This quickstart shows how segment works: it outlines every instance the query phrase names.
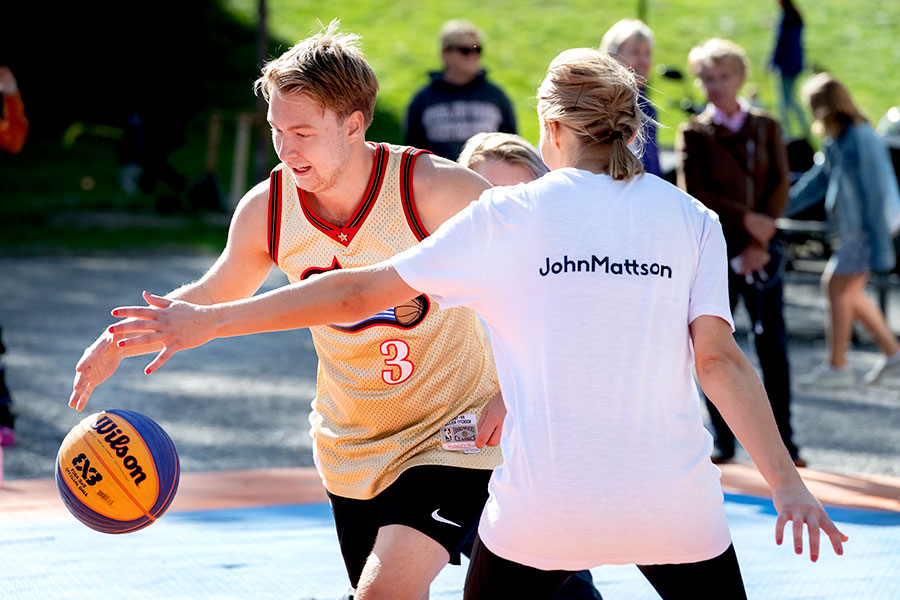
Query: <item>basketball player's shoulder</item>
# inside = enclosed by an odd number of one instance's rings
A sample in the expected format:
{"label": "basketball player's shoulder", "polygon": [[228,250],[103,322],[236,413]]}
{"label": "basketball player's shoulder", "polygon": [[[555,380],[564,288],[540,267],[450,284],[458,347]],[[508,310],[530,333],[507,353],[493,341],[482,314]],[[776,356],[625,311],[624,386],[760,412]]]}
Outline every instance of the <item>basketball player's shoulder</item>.
{"label": "basketball player's shoulder", "polygon": [[264,219],[268,211],[270,200],[270,179],[268,178],[253,186],[240,200],[235,210],[235,217],[242,216],[247,217],[251,215],[257,216]]}
{"label": "basketball player's shoulder", "polygon": [[429,231],[434,231],[440,224],[478,198],[483,191],[491,187],[487,181],[475,172],[447,159],[429,154],[424,154],[418,157],[413,174],[413,187],[416,205],[424,224]]}

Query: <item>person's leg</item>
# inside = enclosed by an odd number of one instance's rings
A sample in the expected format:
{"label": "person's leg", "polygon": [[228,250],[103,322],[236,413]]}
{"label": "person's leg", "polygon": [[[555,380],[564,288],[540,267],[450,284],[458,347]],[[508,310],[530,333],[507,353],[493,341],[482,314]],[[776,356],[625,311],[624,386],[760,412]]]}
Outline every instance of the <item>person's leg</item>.
{"label": "person's leg", "polygon": [[780,84],[780,92],[778,100],[779,112],[783,133],[783,137],[787,140],[791,139],[791,134],[789,108],[790,104],[794,78],[779,74]]}
{"label": "person's leg", "polygon": [[12,398],[5,379],[5,370],[3,362],[3,356],[5,353],[5,347],[2,341],[2,328],[0,328],[0,445],[7,446],[11,446],[15,444],[14,424],[15,416],[12,410]]}
{"label": "person's leg", "polygon": [[334,519],[341,552],[352,588],[356,589],[368,557],[374,546],[378,531],[378,507],[376,499],[362,500],[340,497],[328,493],[330,503]]}
{"label": "person's leg", "polygon": [[484,546],[480,538],[476,538],[465,582],[463,600],[505,600],[509,598],[527,598],[531,600],[551,600],[573,573],[569,571],[545,571],[524,565],[499,557]]}
{"label": "person's leg", "polygon": [[692,600],[746,600],[746,593],[736,555],[732,544],[723,554],[709,560],[693,563],[653,565],[638,565],[639,569],[663,600],[680,600],[688,598]]}
{"label": "person's leg", "polygon": [[845,368],[847,364],[847,352],[850,346],[854,313],[854,302],[852,290],[860,284],[864,285],[866,276],[859,274],[844,275],[836,274],[831,274],[825,281],[829,304],[829,317],[830,321],[829,334],[829,362],[832,367],[839,369]]}
{"label": "person's leg", "polygon": [[[583,570],[573,574],[566,582],[553,598],[553,600],[603,600],[602,596],[594,584],[590,570]],[[477,527],[469,536],[461,549],[461,553],[471,559],[474,542],[477,535]]]}
{"label": "person's leg", "polygon": [[561,589],[553,596],[553,600],[603,600],[601,595],[594,584],[590,570],[583,570],[574,573],[566,581]]}
{"label": "person's leg", "polygon": [[870,332],[881,351],[888,357],[900,352],[900,344],[888,325],[881,310],[865,293],[865,287],[869,278],[869,274],[862,274],[848,283],[848,299],[853,311],[853,316],[861,322]]}
{"label": "person's leg", "polygon": [[403,525],[388,525],[379,529],[373,550],[367,560],[356,588],[355,600],[427,600],[430,583],[448,562],[451,556],[442,545],[419,531]]}
{"label": "person's leg", "polygon": [[798,101],[795,93],[797,76],[791,76],[789,77],[783,77],[782,86],[783,84],[783,92],[785,96],[786,112],[793,112],[801,128],[802,137],[808,137],[809,127],[804,109]]}
{"label": "person's leg", "polygon": [[446,563],[460,564],[460,552],[470,532],[475,529],[487,498],[491,470],[425,465],[408,468],[385,490],[378,496],[378,532],[357,586],[356,600],[382,598],[419,600],[426,597],[431,582]]}
{"label": "person's leg", "polygon": [[763,381],[781,438],[793,459],[798,459],[798,450],[793,441],[793,435],[790,419],[790,401],[791,397],[789,364],[787,350],[787,335],[783,315],[783,284],[780,280],[770,288],[761,291],[750,285],[745,294],[745,302],[751,315],[758,315],[762,330],[754,335],[754,343],[763,376]]}

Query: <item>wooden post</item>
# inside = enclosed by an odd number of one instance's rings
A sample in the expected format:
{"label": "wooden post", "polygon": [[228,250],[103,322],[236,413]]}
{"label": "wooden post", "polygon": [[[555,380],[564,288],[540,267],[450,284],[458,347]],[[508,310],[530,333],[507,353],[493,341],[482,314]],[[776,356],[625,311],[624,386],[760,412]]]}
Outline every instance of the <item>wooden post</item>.
{"label": "wooden post", "polygon": [[[267,102],[259,95],[257,101],[255,124],[255,138],[253,162],[253,183],[260,181],[266,177],[271,167],[269,159],[271,151],[271,135],[266,118],[267,108]],[[257,52],[257,63],[260,70],[266,61],[268,49],[267,9],[266,0],[258,0]]]}
{"label": "wooden post", "polygon": [[243,112],[238,115],[236,126],[235,147],[233,158],[230,197],[233,209],[247,190],[246,185],[251,128],[254,120],[253,113]]}
{"label": "wooden post", "polygon": [[215,112],[209,116],[208,127],[208,135],[207,150],[205,164],[206,174],[216,174],[218,166],[218,159],[222,125],[222,117],[221,113]]}

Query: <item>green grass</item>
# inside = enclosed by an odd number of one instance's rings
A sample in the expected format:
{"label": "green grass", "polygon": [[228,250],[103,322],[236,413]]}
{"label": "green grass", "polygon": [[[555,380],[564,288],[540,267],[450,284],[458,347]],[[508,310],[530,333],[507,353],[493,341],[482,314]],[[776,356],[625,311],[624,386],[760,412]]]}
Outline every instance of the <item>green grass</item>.
{"label": "green grass", "polygon": [[[343,30],[361,34],[366,54],[379,77],[381,88],[369,140],[402,142],[402,123],[410,96],[427,81],[427,72],[440,68],[437,34],[443,22],[461,16],[479,25],[486,33],[484,62],[493,80],[503,87],[514,102],[522,135],[534,143],[539,139],[534,94],[550,60],[566,47],[597,46],[604,31],[619,18],[637,17],[638,0],[516,0],[435,2],[431,0],[297,2],[293,0],[268,0],[271,46],[278,53],[334,18],[341,18]],[[78,250],[144,248],[171,245],[217,250],[224,244],[226,226],[222,220],[191,216],[172,216],[165,224],[156,218],[155,204],[165,189],[128,196],[121,192],[114,140],[90,135],[79,137],[71,148],[62,148],[58,134],[30,138],[22,155],[0,157],[0,252],[11,253],[59,248]],[[799,0],[806,23],[807,64],[829,69],[847,84],[863,111],[875,122],[900,99],[900,45],[896,40],[900,25],[900,3],[881,0]],[[777,1],[647,0],[647,21],[656,33],[655,62],[686,70],[685,59],[692,46],[714,35],[730,38],[745,47],[752,64],[748,82],[757,88],[763,105],[775,108],[775,80],[765,67],[773,43]],[[250,61],[221,56],[220,63],[196,70],[197,83],[216,104],[189,123],[184,145],[173,154],[170,162],[192,182],[204,176],[209,113],[226,106],[216,177],[226,197],[230,191],[236,108],[252,106]],[[652,75],[650,96],[659,108],[661,144],[672,145],[677,125],[687,117],[677,105],[687,95],[703,100],[688,77],[680,82]],[[222,8],[239,23],[223,29],[231,32],[242,23],[253,31],[257,0],[221,0]],[[228,34],[231,43],[252,43],[252,33]],[[174,102],[191,90],[174,90]],[[111,215],[111,219],[79,218],[99,215]]]}
{"label": "green grass", "polygon": [[[370,137],[396,141],[408,101],[415,90],[426,82],[426,72],[440,67],[437,37],[442,22],[461,16],[479,25],[486,33],[484,62],[492,77],[513,98],[522,134],[533,143],[539,137],[533,96],[551,58],[569,47],[597,46],[604,31],[618,19],[637,16],[637,0],[573,0],[563,1],[511,0],[457,0],[451,3],[424,0],[375,1],[339,0],[302,4],[291,0],[269,0],[270,34],[291,43],[318,29],[316,22],[340,18],[344,29],[362,35],[366,54],[380,79],[379,110],[394,117],[386,127],[374,122]],[[846,83],[865,113],[876,122],[891,106],[900,103],[900,44],[896,43],[900,25],[900,3],[881,0],[800,0],[798,4],[806,22],[805,38],[808,65],[816,64],[831,71]],[[693,45],[713,36],[729,37],[746,48],[752,65],[748,82],[756,86],[765,105],[775,108],[775,81],[765,67],[773,43],[777,4],[774,0],[754,1],[690,0],[647,0],[647,21],[656,34],[655,62],[676,66],[686,72],[686,56]],[[661,109],[659,119],[666,127],[659,133],[663,144],[673,144],[676,126],[686,117],[678,108],[679,99],[690,93],[699,101],[701,96],[689,80],[678,82],[656,77],[651,78],[651,97]],[[254,19],[256,0],[225,0],[225,6],[249,22]]]}

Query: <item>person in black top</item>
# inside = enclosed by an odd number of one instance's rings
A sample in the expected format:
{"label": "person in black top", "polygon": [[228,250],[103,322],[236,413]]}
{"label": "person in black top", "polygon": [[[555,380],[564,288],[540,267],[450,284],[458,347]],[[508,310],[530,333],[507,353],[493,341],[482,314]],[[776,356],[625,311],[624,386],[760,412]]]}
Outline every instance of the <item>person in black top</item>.
{"label": "person in black top", "polygon": [[454,20],[445,24],[441,31],[441,55],[444,66],[443,71],[430,73],[431,82],[415,93],[408,110],[405,132],[405,144],[430,151],[440,156],[453,160],[457,158],[466,140],[477,133],[494,132],[517,133],[515,117],[510,100],[499,87],[487,80],[486,73],[481,64],[483,34],[472,24],[463,20]]}

